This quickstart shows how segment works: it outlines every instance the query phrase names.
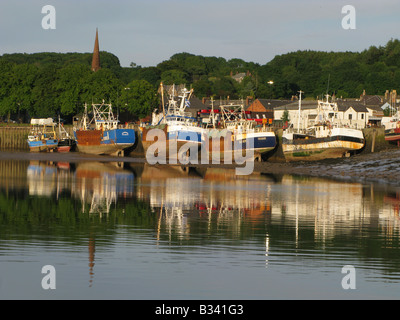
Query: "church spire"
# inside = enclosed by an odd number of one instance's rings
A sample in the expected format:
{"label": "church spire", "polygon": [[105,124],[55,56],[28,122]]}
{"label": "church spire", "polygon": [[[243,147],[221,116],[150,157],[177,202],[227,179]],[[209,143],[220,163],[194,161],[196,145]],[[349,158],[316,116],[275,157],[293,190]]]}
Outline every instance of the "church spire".
{"label": "church spire", "polygon": [[100,69],[100,61],[99,46],[98,35],[98,31],[96,27],[96,36],[94,48],[92,60],[92,71],[96,72],[97,71]]}

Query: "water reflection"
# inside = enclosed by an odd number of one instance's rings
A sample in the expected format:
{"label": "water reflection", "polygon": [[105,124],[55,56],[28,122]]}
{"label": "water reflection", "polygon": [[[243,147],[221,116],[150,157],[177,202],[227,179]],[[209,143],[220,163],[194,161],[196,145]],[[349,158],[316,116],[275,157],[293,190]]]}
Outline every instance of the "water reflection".
{"label": "water reflection", "polygon": [[158,213],[158,223],[157,230],[159,235],[161,225],[165,225],[170,239],[175,235],[180,239],[189,240],[191,236],[196,237],[195,232],[188,221],[189,216],[191,222],[197,222],[194,228],[199,228],[199,221],[207,220],[207,229],[201,231],[209,233],[214,229],[218,230],[221,225],[229,226],[230,236],[237,237],[241,236],[243,221],[248,220],[256,223],[257,219],[263,221],[271,208],[269,196],[270,185],[274,183],[270,177],[258,174],[237,177],[234,170],[215,169],[183,171],[180,167],[172,167],[166,168],[145,166],[138,182],[138,198],[149,202],[153,210]]}
{"label": "water reflection", "polygon": [[89,214],[98,213],[100,216],[104,213],[109,213],[112,204],[116,204],[118,198],[132,198],[134,195],[134,172],[123,169],[118,163],[99,163],[85,162],[77,165],[73,180],[73,189],[72,196],[80,199],[83,203],[82,208],[85,208],[84,202],[90,204]]}
{"label": "water reflection", "polygon": [[[222,169],[190,169],[178,167],[152,166],[142,164],[124,165],[117,163],[84,162],[75,164],[32,161],[24,166],[17,162],[4,162],[0,163],[1,177],[1,191],[9,194],[11,190],[27,188],[31,197],[79,200],[82,213],[97,214],[101,217],[113,209],[115,214],[123,214],[128,203],[138,203],[139,200],[149,205],[148,215],[157,215],[156,227],[165,226],[172,233],[189,238],[195,230],[190,230],[189,221],[206,219],[211,227],[210,223],[230,225],[232,237],[240,237],[244,231],[241,227],[245,222],[247,226],[264,225],[284,223],[288,227],[293,228],[296,242],[299,242],[299,229],[310,229],[314,240],[323,245],[339,235],[349,235],[360,232],[365,228],[373,228],[383,232],[388,236],[398,234],[400,198],[398,190],[357,183],[345,183],[312,178],[304,178],[289,176],[276,177],[267,175],[257,174],[246,176],[236,176],[234,170]],[[10,171],[18,178],[19,184],[10,182]]]}
{"label": "water reflection", "polygon": [[[89,262],[89,285],[93,286],[96,256],[103,254],[105,250],[113,250],[135,240],[139,246],[143,240],[165,250],[183,250],[189,254],[202,250],[234,252],[238,250],[261,253],[266,267],[276,266],[285,267],[288,272],[296,272],[299,261],[307,262],[307,266],[320,265],[321,260],[340,265],[356,259],[367,269],[378,265],[383,278],[393,281],[400,281],[399,223],[400,189],[368,184],[335,182],[321,179],[287,176],[273,176],[254,173],[248,176],[236,176],[234,170],[156,166],[135,164],[88,162],[72,163],[1,161],[0,166],[0,217],[1,221],[0,244],[0,258],[7,256],[7,240],[28,239],[36,244],[42,241],[62,242],[67,249],[76,246],[87,246]],[[218,258],[209,253],[209,259]]]}

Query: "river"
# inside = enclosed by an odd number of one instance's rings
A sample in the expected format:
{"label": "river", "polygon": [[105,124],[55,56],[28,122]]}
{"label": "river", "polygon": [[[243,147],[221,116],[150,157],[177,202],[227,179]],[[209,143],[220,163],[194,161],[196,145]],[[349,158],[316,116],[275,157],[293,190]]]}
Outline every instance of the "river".
{"label": "river", "polygon": [[[370,182],[336,181],[314,177],[255,173],[247,176],[236,176],[234,169],[214,168],[185,168],[169,166],[150,166],[145,163],[101,161],[94,159],[54,161],[16,156],[15,159],[0,159],[0,299],[211,299],[400,299],[400,267],[399,226],[400,187]],[[51,266],[54,272],[46,273],[45,266]]]}

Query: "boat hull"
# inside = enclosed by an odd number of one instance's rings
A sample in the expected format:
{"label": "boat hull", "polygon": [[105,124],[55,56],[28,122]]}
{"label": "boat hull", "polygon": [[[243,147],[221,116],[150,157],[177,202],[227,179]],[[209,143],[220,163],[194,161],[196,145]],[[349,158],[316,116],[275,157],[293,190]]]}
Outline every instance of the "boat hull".
{"label": "boat hull", "polygon": [[[276,137],[274,132],[253,132],[255,133],[242,134],[235,136],[235,143],[238,149],[253,151],[262,154],[266,153],[272,150],[276,147],[277,142],[276,141]],[[248,144],[253,147],[247,148],[247,139],[252,141]]]}
{"label": "boat hull", "polygon": [[395,141],[399,142],[400,140],[400,128],[397,128],[396,126],[396,128],[385,130],[385,140],[388,141]]}
{"label": "boat hull", "polygon": [[105,131],[101,130],[78,130],[74,132],[76,140],[76,145],[79,152],[91,154],[102,155],[123,155],[123,151],[135,145],[136,140],[135,131],[134,129],[113,129]]}
{"label": "boat hull", "polygon": [[71,139],[62,139],[64,140],[59,140],[57,150],[57,152],[64,153],[72,151],[75,148],[76,144],[75,140]]}
{"label": "boat hull", "polygon": [[346,153],[362,149],[364,145],[364,139],[349,137],[344,137],[334,136],[327,138],[302,139],[288,142],[283,139],[282,149],[286,160],[289,161],[313,161],[326,159],[339,158],[343,157]]}
{"label": "boat hull", "polygon": [[57,152],[63,153],[67,153],[71,151],[71,146],[58,146],[57,148]]}
{"label": "boat hull", "polygon": [[[181,159],[180,150],[185,152],[189,149],[198,151],[203,141],[201,128],[175,128],[168,125],[160,125],[158,126],[151,126],[142,128],[142,143],[145,155],[146,156],[153,156],[157,157],[165,152],[166,159]],[[149,152],[154,151],[154,154],[147,155],[150,147],[157,142],[157,148],[154,149]],[[163,131],[154,131],[154,136],[149,133],[155,129]],[[158,135],[164,135],[161,137],[162,141],[158,142]]]}
{"label": "boat hull", "polygon": [[47,139],[49,140],[29,141],[28,142],[29,148],[31,152],[51,152],[57,149],[58,144],[58,140],[56,139]]}
{"label": "boat hull", "polygon": [[255,158],[268,152],[275,149],[277,143],[275,134],[272,132],[261,132],[242,134],[235,135],[231,132],[226,130],[213,129],[209,131],[208,144],[208,151],[209,159],[214,162],[219,160],[228,163],[232,163],[235,159],[235,157],[243,157],[252,156]]}

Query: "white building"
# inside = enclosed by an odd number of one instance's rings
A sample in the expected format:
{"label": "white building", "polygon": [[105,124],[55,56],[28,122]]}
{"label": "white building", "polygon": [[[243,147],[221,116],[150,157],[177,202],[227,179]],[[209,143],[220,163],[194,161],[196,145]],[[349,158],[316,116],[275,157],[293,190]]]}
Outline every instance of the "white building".
{"label": "white building", "polygon": [[[318,111],[318,100],[301,100],[300,119],[299,118],[299,101],[295,102],[275,108],[274,111],[274,119],[279,120],[283,118],[285,112],[288,111],[289,121],[296,130],[298,127],[303,128],[314,124]],[[369,121],[369,117],[373,115],[373,109],[369,110],[365,105],[358,101],[353,100],[349,101],[345,100],[337,100],[337,107],[336,118],[340,120],[342,124],[347,126],[361,129],[366,127]],[[327,110],[328,117],[330,118],[336,115],[332,107],[332,110]]]}

